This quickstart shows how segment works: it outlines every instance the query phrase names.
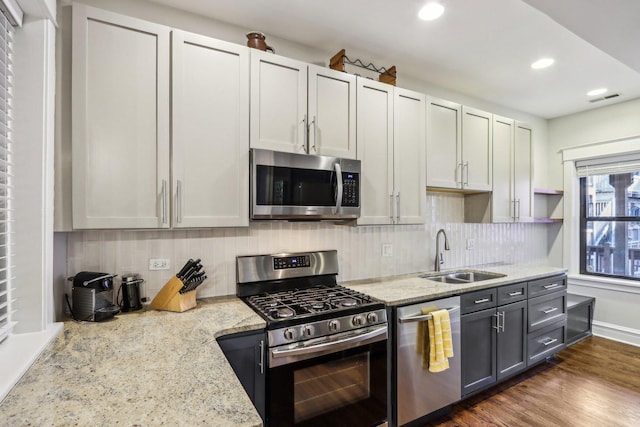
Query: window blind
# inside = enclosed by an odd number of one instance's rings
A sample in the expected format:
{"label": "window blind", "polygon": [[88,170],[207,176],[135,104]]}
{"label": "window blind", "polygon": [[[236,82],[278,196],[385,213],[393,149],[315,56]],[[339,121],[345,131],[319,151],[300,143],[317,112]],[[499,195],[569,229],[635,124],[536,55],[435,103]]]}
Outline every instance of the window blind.
{"label": "window blind", "polygon": [[581,178],[591,175],[600,175],[619,174],[640,171],[640,154],[636,154],[632,155],[616,156],[604,157],[595,159],[581,160],[576,162],[577,177]]}
{"label": "window blind", "polygon": [[12,279],[11,250],[12,196],[12,156],[11,149],[12,141],[11,124],[12,126],[11,105],[13,27],[4,13],[0,13],[0,341],[4,340],[9,334],[13,325],[11,320],[12,304]]}

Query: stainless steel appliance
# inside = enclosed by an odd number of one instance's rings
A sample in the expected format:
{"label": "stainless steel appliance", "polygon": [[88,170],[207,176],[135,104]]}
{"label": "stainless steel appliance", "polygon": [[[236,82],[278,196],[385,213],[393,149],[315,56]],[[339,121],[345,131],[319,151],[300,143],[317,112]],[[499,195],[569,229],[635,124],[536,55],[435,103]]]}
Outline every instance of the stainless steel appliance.
{"label": "stainless steel appliance", "polygon": [[[396,419],[399,426],[411,422],[458,401],[461,399],[460,308],[460,297],[451,297],[398,308],[396,313],[397,353],[397,371],[396,380],[397,384]],[[428,320],[431,315],[422,313],[440,309],[445,309],[449,310],[454,356],[449,361],[449,368],[443,372],[433,373],[424,368],[422,364],[422,356],[416,347],[418,330],[418,324]]]}
{"label": "stainless steel appliance", "polygon": [[360,161],[330,157],[287,153],[256,149],[251,149],[251,219],[331,220],[354,219],[360,217]]}
{"label": "stainless steel appliance", "polygon": [[73,306],[71,312],[74,318],[81,321],[95,321],[97,322],[107,320],[120,312],[120,308],[113,304],[113,278],[118,275],[105,273],[81,271],[74,276],[67,279],[73,282],[72,295]]}
{"label": "stainless steel appliance", "polygon": [[384,304],[370,297],[337,284],[338,264],[336,251],[311,252],[237,257],[237,294],[267,321],[267,405],[266,424],[273,426],[330,426],[367,427],[387,424],[387,316]]}
{"label": "stainless steel appliance", "polygon": [[[123,313],[142,309],[141,294],[140,287],[144,281],[139,274],[128,274],[122,276],[122,280],[120,288],[119,288],[117,301]],[[120,298],[120,292],[122,296]]]}

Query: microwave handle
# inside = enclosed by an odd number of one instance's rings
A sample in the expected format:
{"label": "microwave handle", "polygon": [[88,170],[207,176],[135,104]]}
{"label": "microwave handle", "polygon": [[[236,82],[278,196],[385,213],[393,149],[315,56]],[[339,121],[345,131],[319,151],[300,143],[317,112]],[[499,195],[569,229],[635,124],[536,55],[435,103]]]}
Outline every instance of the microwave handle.
{"label": "microwave handle", "polygon": [[335,213],[337,214],[341,213],[341,207],[343,195],[343,179],[342,174],[341,167],[339,163],[335,163],[334,166],[336,174],[337,188],[336,200]]}

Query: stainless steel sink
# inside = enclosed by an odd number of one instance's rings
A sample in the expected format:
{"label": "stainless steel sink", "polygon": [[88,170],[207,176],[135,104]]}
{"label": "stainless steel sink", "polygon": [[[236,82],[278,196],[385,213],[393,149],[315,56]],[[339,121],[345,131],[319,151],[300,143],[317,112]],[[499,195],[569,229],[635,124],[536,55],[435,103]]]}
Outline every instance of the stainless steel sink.
{"label": "stainless steel sink", "polygon": [[481,271],[460,271],[458,272],[450,272],[439,274],[428,274],[420,276],[422,278],[443,283],[458,284],[470,283],[504,277],[506,276],[503,274]]}

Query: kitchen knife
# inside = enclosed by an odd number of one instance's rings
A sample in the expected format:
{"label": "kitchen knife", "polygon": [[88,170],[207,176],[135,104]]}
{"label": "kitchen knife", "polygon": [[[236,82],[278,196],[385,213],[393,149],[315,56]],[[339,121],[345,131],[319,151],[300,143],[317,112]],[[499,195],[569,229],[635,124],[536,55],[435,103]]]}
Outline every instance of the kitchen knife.
{"label": "kitchen knife", "polygon": [[197,263],[199,264],[194,265],[191,269],[190,268],[187,272],[183,277],[183,282],[188,282],[193,276],[195,274],[202,269],[202,264]]}
{"label": "kitchen knife", "polygon": [[195,269],[200,262],[199,258],[195,260],[191,260],[186,267],[187,267],[184,273],[181,269],[180,276],[176,276],[184,282],[187,280],[187,276]]}
{"label": "kitchen knife", "polygon": [[182,268],[176,275],[177,278],[181,279],[186,272],[194,261],[193,259],[189,259],[184,265]]}

